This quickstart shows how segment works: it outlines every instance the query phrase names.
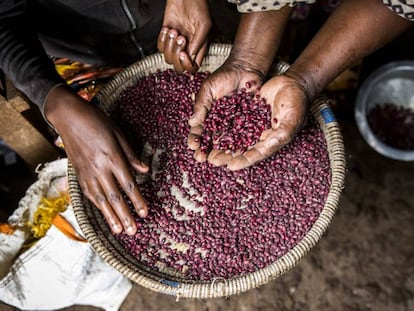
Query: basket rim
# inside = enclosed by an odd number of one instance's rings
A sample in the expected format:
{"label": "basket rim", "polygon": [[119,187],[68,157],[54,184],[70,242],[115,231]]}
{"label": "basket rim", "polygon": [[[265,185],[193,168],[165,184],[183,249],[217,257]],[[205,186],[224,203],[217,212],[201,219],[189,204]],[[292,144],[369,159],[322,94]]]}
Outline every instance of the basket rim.
{"label": "basket rim", "polygon": [[[340,129],[330,106],[330,100],[324,96],[320,96],[311,104],[311,111],[323,131],[327,145],[331,171],[331,184],[325,204],[318,218],[311,228],[299,242],[283,256],[265,268],[229,279],[219,278],[209,281],[183,280],[152,271],[139,266],[137,261],[125,252],[120,252],[114,245],[115,241],[113,235],[105,235],[91,220],[105,222],[98,213],[98,209],[93,207],[84,200],[75,172],[70,161],[68,161],[68,173],[69,191],[74,212],[80,228],[95,252],[101,256],[103,260],[134,282],[154,291],[179,297],[192,298],[211,298],[226,297],[243,292],[261,286],[285,273],[295,266],[317,243],[325,233],[337,209],[344,185],[346,167],[344,146]],[[145,58],[133,64],[117,75],[97,94],[98,100],[103,104],[103,108],[108,114],[110,110],[110,105],[118,96],[122,90],[150,72],[154,72],[154,65],[167,69],[172,67],[165,63],[162,54],[156,53]],[[222,62],[226,59],[231,49],[231,44],[212,44],[200,70],[208,70],[210,62],[217,58]],[[277,73],[281,73],[289,67],[281,63]],[[137,71],[142,72],[137,76]]]}

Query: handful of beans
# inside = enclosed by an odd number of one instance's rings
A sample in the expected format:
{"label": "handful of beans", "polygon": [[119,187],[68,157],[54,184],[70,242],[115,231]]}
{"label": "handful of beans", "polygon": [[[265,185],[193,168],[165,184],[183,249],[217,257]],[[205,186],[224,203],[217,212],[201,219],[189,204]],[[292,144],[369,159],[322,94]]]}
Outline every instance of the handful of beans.
{"label": "handful of beans", "polygon": [[[138,231],[133,237],[122,233],[116,236],[120,244],[141,263],[149,268],[194,280],[211,280],[218,277],[229,278],[245,274],[264,268],[288,252],[303,238],[315,222],[324,206],[329,191],[331,174],[328,154],[323,132],[312,118],[290,143],[273,156],[251,167],[236,171],[197,162],[187,144],[189,129],[188,120],[191,116],[193,100],[208,72],[192,74],[166,70],[155,72],[142,79],[135,85],[124,90],[117,102],[112,117],[121,127],[140,152],[144,144],[151,146],[152,154],[151,171],[139,185],[142,194],[149,204],[149,215],[144,219],[136,216]],[[215,113],[222,111],[213,105],[211,115],[207,116],[206,123],[214,117],[216,126],[227,125],[215,131],[212,125],[205,130],[211,138],[216,134],[226,138],[220,141],[218,136],[205,144],[215,143],[223,148],[246,148],[260,137],[262,129],[269,125],[270,109],[263,100],[244,90],[239,90],[219,102],[228,113]],[[244,101],[245,109],[240,115],[234,116],[242,97]],[[253,97],[259,107],[248,108]]]}

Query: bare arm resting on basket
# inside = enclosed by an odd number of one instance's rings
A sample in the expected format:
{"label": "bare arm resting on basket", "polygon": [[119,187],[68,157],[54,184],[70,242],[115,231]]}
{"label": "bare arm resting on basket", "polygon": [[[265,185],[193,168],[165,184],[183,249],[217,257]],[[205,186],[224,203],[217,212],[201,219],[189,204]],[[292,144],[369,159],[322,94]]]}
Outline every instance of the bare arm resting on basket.
{"label": "bare arm resting on basket", "polygon": [[[108,0],[93,0],[78,3],[78,7],[68,7],[62,3],[67,0],[26,1],[25,0],[0,2],[0,67],[9,79],[39,107],[45,117],[61,136],[68,156],[76,172],[82,191],[103,213],[113,232],[118,233],[124,231],[128,234],[134,234],[137,229],[134,217],[130,212],[122,194],[124,192],[140,217],[146,217],[148,210],[147,204],[140,193],[134,177],[134,171],[147,172],[149,168],[138,159],[119,128],[99,109],[76,94],[56,72],[54,64],[48,55],[66,57],[86,63],[116,66],[127,65],[156,50],[157,38],[162,25],[164,0],[143,0],[124,5],[120,1]],[[183,32],[190,33],[183,19]]]}
{"label": "bare arm resting on basket", "polygon": [[[209,156],[209,161],[216,165],[224,165],[233,170],[245,168],[272,155],[290,141],[302,124],[310,101],[324,89],[335,77],[352,64],[386,44],[411,26],[412,22],[402,18],[392,12],[378,0],[349,0],[343,2],[332,14],[317,34],[284,75],[274,77],[265,83],[261,88],[260,93],[272,107],[272,128],[263,132],[260,141],[250,149],[241,155],[226,154],[222,152]],[[195,115],[201,103],[196,102]],[[202,121],[205,115],[201,115],[200,121]]]}

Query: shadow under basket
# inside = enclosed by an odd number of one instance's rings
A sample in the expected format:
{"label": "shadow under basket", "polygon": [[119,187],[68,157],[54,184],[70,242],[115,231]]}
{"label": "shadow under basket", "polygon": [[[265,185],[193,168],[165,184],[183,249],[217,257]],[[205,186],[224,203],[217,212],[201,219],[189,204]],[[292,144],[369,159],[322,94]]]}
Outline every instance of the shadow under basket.
{"label": "shadow under basket", "polygon": [[[284,255],[266,267],[255,271],[228,279],[218,278],[208,281],[195,281],[152,270],[141,263],[124,249],[112,234],[100,212],[82,193],[73,168],[70,161],[68,165],[69,185],[69,190],[75,215],[82,231],[93,248],[105,261],[135,283],[157,292],[188,298],[209,298],[226,297],[244,292],[263,285],[275,279],[295,266],[317,243],[326,231],[335,213],[339,203],[344,183],[346,167],[343,142],[341,132],[326,98],[319,98],[313,102],[311,109],[312,113],[323,132],[327,145],[331,174],[331,183],[326,201],[319,216],[310,229],[300,241]],[[142,78],[159,70],[165,70],[173,67],[165,63],[163,55],[157,53],[135,63],[119,74],[101,90],[97,96],[102,105],[104,110],[108,113],[123,90],[135,84]],[[231,51],[231,45],[225,44],[212,44],[200,70],[213,72],[225,61]],[[288,68],[288,64],[282,63],[276,66],[276,73],[280,74]]]}

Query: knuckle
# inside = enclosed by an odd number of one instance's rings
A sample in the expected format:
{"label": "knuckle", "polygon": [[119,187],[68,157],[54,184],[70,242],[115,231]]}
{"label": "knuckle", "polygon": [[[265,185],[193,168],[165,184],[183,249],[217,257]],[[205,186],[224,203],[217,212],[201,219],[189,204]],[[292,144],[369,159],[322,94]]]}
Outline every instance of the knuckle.
{"label": "knuckle", "polygon": [[121,200],[121,195],[120,193],[112,192],[109,195],[109,202],[112,204],[116,204],[120,202]]}
{"label": "knuckle", "polygon": [[103,212],[105,211],[104,206],[103,208],[103,204],[106,200],[104,195],[100,194],[97,194],[93,196],[93,198],[95,202],[97,208]]}
{"label": "knuckle", "polygon": [[126,182],[124,186],[124,190],[129,194],[133,192],[135,188],[135,183],[131,182],[133,181],[130,181]]}

